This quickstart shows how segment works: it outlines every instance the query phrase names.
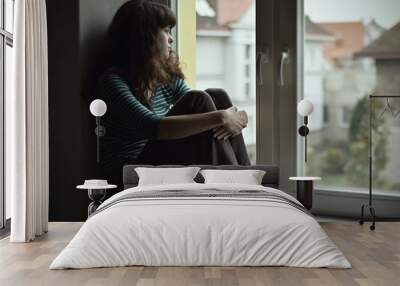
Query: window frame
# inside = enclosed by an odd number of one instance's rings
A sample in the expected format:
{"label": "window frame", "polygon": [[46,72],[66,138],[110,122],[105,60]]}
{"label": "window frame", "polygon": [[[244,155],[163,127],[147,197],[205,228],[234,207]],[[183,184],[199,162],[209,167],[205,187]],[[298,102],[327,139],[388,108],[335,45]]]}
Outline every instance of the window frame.
{"label": "window frame", "polygon": [[[368,189],[360,191],[353,188],[327,187],[314,187],[312,214],[354,218],[359,218],[362,205],[368,200]],[[297,0],[297,51],[298,55],[297,64],[297,81],[298,85],[297,94],[298,101],[304,98],[304,15],[305,17],[304,4],[305,0]],[[392,194],[373,192],[373,201],[377,215],[382,219],[398,219],[400,216],[398,206],[400,202],[400,194]],[[297,138],[297,172],[303,175],[305,170],[304,155],[304,140],[299,135]],[[336,119],[328,113],[328,121],[324,125],[328,124],[331,121]],[[342,108],[339,109],[339,120],[342,120]],[[298,115],[297,126],[300,126],[302,122]]]}
{"label": "window frame", "polygon": [[[256,93],[256,164],[274,165],[280,167],[280,188],[289,193],[294,194],[293,184],[287,179],[296,172],[296,152],[296,84],[295,80],[296,64],[296,33],[295,29],[296,13],[296,2],[291,0],[255,0],[256,7],[256,46],[254,51],[256,58],[263,54],[261,64],[257,70],[252,70],[253,75],[257,78],[255,87]],[[285,65],[284,76],[286,83],[283,88],[279,86],[279,73],[277,72],[281,54],[289,49],[291,58]],[[281,11],[290,11],[291,18],[289,21],[281,16]],[[284,114],[285,120],[280,120]]]}
{"label": "window frame", "polygon": [[[172,31],[172,36],[174,40],[173,45],[172,43],[173,48],[179,56],[179,25],[178,16],[177,18],[176,25]],[[179,15],[179,10],[178,0],[168,0],[168,5],[175,13],[175,15]]]}
{"label": "window frame", "polygon": [[[304,0],[291,1],[263,0],[256,0],[256,25],[257,29],[256,40],[256,54],[265,54],[266,60],[262,67],[262,86],[256,85],[256,148],[257,164],[272,164],[280,167],[280,189],[295,196],[296,185],[288,181],[289,176],[304,174],[304,151],[303,138],[297,134],[297,129],[304,119],[297,115],[297,103],[303,98],[304,88]],[[315,188],[313,213],[327,215],[355,217],[359,216],[360,207],[369,194],[354,193],[350,190],[342,190]],[[289,61],[284,69],[286,86],[279,86],[279,66],[281,55],[288,47],[289,51]],[[396,213],[392,204],[399,203],[400,199],[388,198],[378,193],[374,198],[379,203],[384,202],[392,214]],[[390,216],[389,212],[380,212],[381,215]],[[178,35],[175,41],[180,41]],[[330,113],[329,120],[333,120]]]}

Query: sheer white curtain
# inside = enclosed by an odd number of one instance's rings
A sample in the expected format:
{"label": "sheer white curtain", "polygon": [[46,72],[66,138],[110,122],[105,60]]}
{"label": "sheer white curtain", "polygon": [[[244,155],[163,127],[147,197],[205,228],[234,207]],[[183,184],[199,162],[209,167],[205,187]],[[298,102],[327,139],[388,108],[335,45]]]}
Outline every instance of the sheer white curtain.
{"label": "sheer white curtain", "polygon": [[48,231],[48,198],[49,180],[48,157],[48,74],[47,41],[47,26],[45,0],[16,0],[15,5],[14,60],[14,93],[6,96],[6,187],[11,189],[11,233],[10,242],[27,242]]}

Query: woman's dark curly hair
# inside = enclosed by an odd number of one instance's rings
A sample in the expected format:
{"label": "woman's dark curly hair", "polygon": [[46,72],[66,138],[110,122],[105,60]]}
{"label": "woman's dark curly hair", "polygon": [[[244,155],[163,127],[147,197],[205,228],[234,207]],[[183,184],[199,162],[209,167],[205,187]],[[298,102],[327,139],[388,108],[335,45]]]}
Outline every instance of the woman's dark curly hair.
{"label": "woman's dark curly hair", "polygon": [[169,58],[166,59],[158,36],[161,29],[168,27],[173,28],[176,24],[176,18],[173,12],[167,6],[148,0],[131,0],[121,6],[114,17],[109,32],[112,63],[115,67],[119,68],[128,81],[128,83],[136,96],[144,103],[148,105],[149,98],[146,98],[146,91],[155,91],[158,85],[168,83],[175,77],[185,78],[179,66],[179,60],[175,53],[171,52]]}

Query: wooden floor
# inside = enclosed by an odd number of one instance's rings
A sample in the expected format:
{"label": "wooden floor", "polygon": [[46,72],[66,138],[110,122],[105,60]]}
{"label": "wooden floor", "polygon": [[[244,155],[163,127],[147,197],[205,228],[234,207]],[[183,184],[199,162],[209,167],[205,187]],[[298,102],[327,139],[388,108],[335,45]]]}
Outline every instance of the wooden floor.
{"label": "wooden floor", "polygon": [[229,286],[240,285],[246,286],[277,285],[347,285],[380,285],[385,286],[400,285],[400,223],[396,222],[378,223],[376,231],[372,232],[368,229],[369,224],[360,227],[356,222],[333,222],[321,223],[323,227],[350,261],[354,268],[348,270],[334,269],[312,269],[281,267],[132,267],[77,270],[48,270],[49,265],[54,258],[59,253],[80,227],[82,223],[50,223],[50,229],[48,234],[32,243],[24,244],[10,244],[8,237],[0,241],[0,286],[35,285],[69,286],[82,285],[130,285],[143,286],[164,285],[168,286],[191,285],[225,285]]}

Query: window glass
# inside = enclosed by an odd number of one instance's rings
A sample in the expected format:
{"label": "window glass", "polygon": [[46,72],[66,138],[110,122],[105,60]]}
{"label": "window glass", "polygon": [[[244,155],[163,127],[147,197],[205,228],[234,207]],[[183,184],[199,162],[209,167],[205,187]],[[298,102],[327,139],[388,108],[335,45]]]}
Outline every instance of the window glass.
{"label": "window glass", "polygon": [[5,0],[5,10],[6,18],[5,16],[6,24],[5,22],[6,26],[5,27],[8,32],[13,33],[13,29],[14,13],[14,0]]}
{"label": "window glass", "polygon": [[245,77],[248,79],[250,77],[250,73],[251,65],[250,64],[246,64],[245,67]]}
{"label": "window glass", "polygon": [[[304,0],[305,13],[304,24],[304,97],[312,101],[314,105],[314,111],[309,120],[310,134],[308,138],[308,161],[306,165],[306,174],[321,176],[322,180],[316,183],[319,188],[367,191],[369,174],[368,164],[369,112],[369,95],[373,90],[375,95],[400,94],[400,4],[399,0],[355,0],[351,1],[343,0],[330,1],[320,0]],[[372,116],[372,128],[373,172],[374,192],[400,192],[400,117],[395,115],[400,113],[400,98],[389,100],[391,110],[387,108],[386,98],[373,99]]]}
{"label": "window glass", "polygon": [[204,90],[208,88],[222,88],[227,91],[234,105],[247,112],[249,120],[247,127],[243,130],[243,134],[251,162],[254,164],[256,159],[256,118],[255,114],[256,110],[255,106],[256,102],[255,65],[255,40],[256,36],[255,31],[255,0],[244,0],[240,1],[224,0],[196,0],[197,27],[196,72],[197,89]]}
{"label": "window glass", "polygon": [[351,116],[352,110],[347,106],[342,106],[340,114],[340,120],[339,124],[344,128],[348,128],[351,120]]}
{"label": "window glass", "polygon": [[251,93],[250,84],[248,81],[246,84],[245,82],[245,93],[246,97],[250,97]]}

